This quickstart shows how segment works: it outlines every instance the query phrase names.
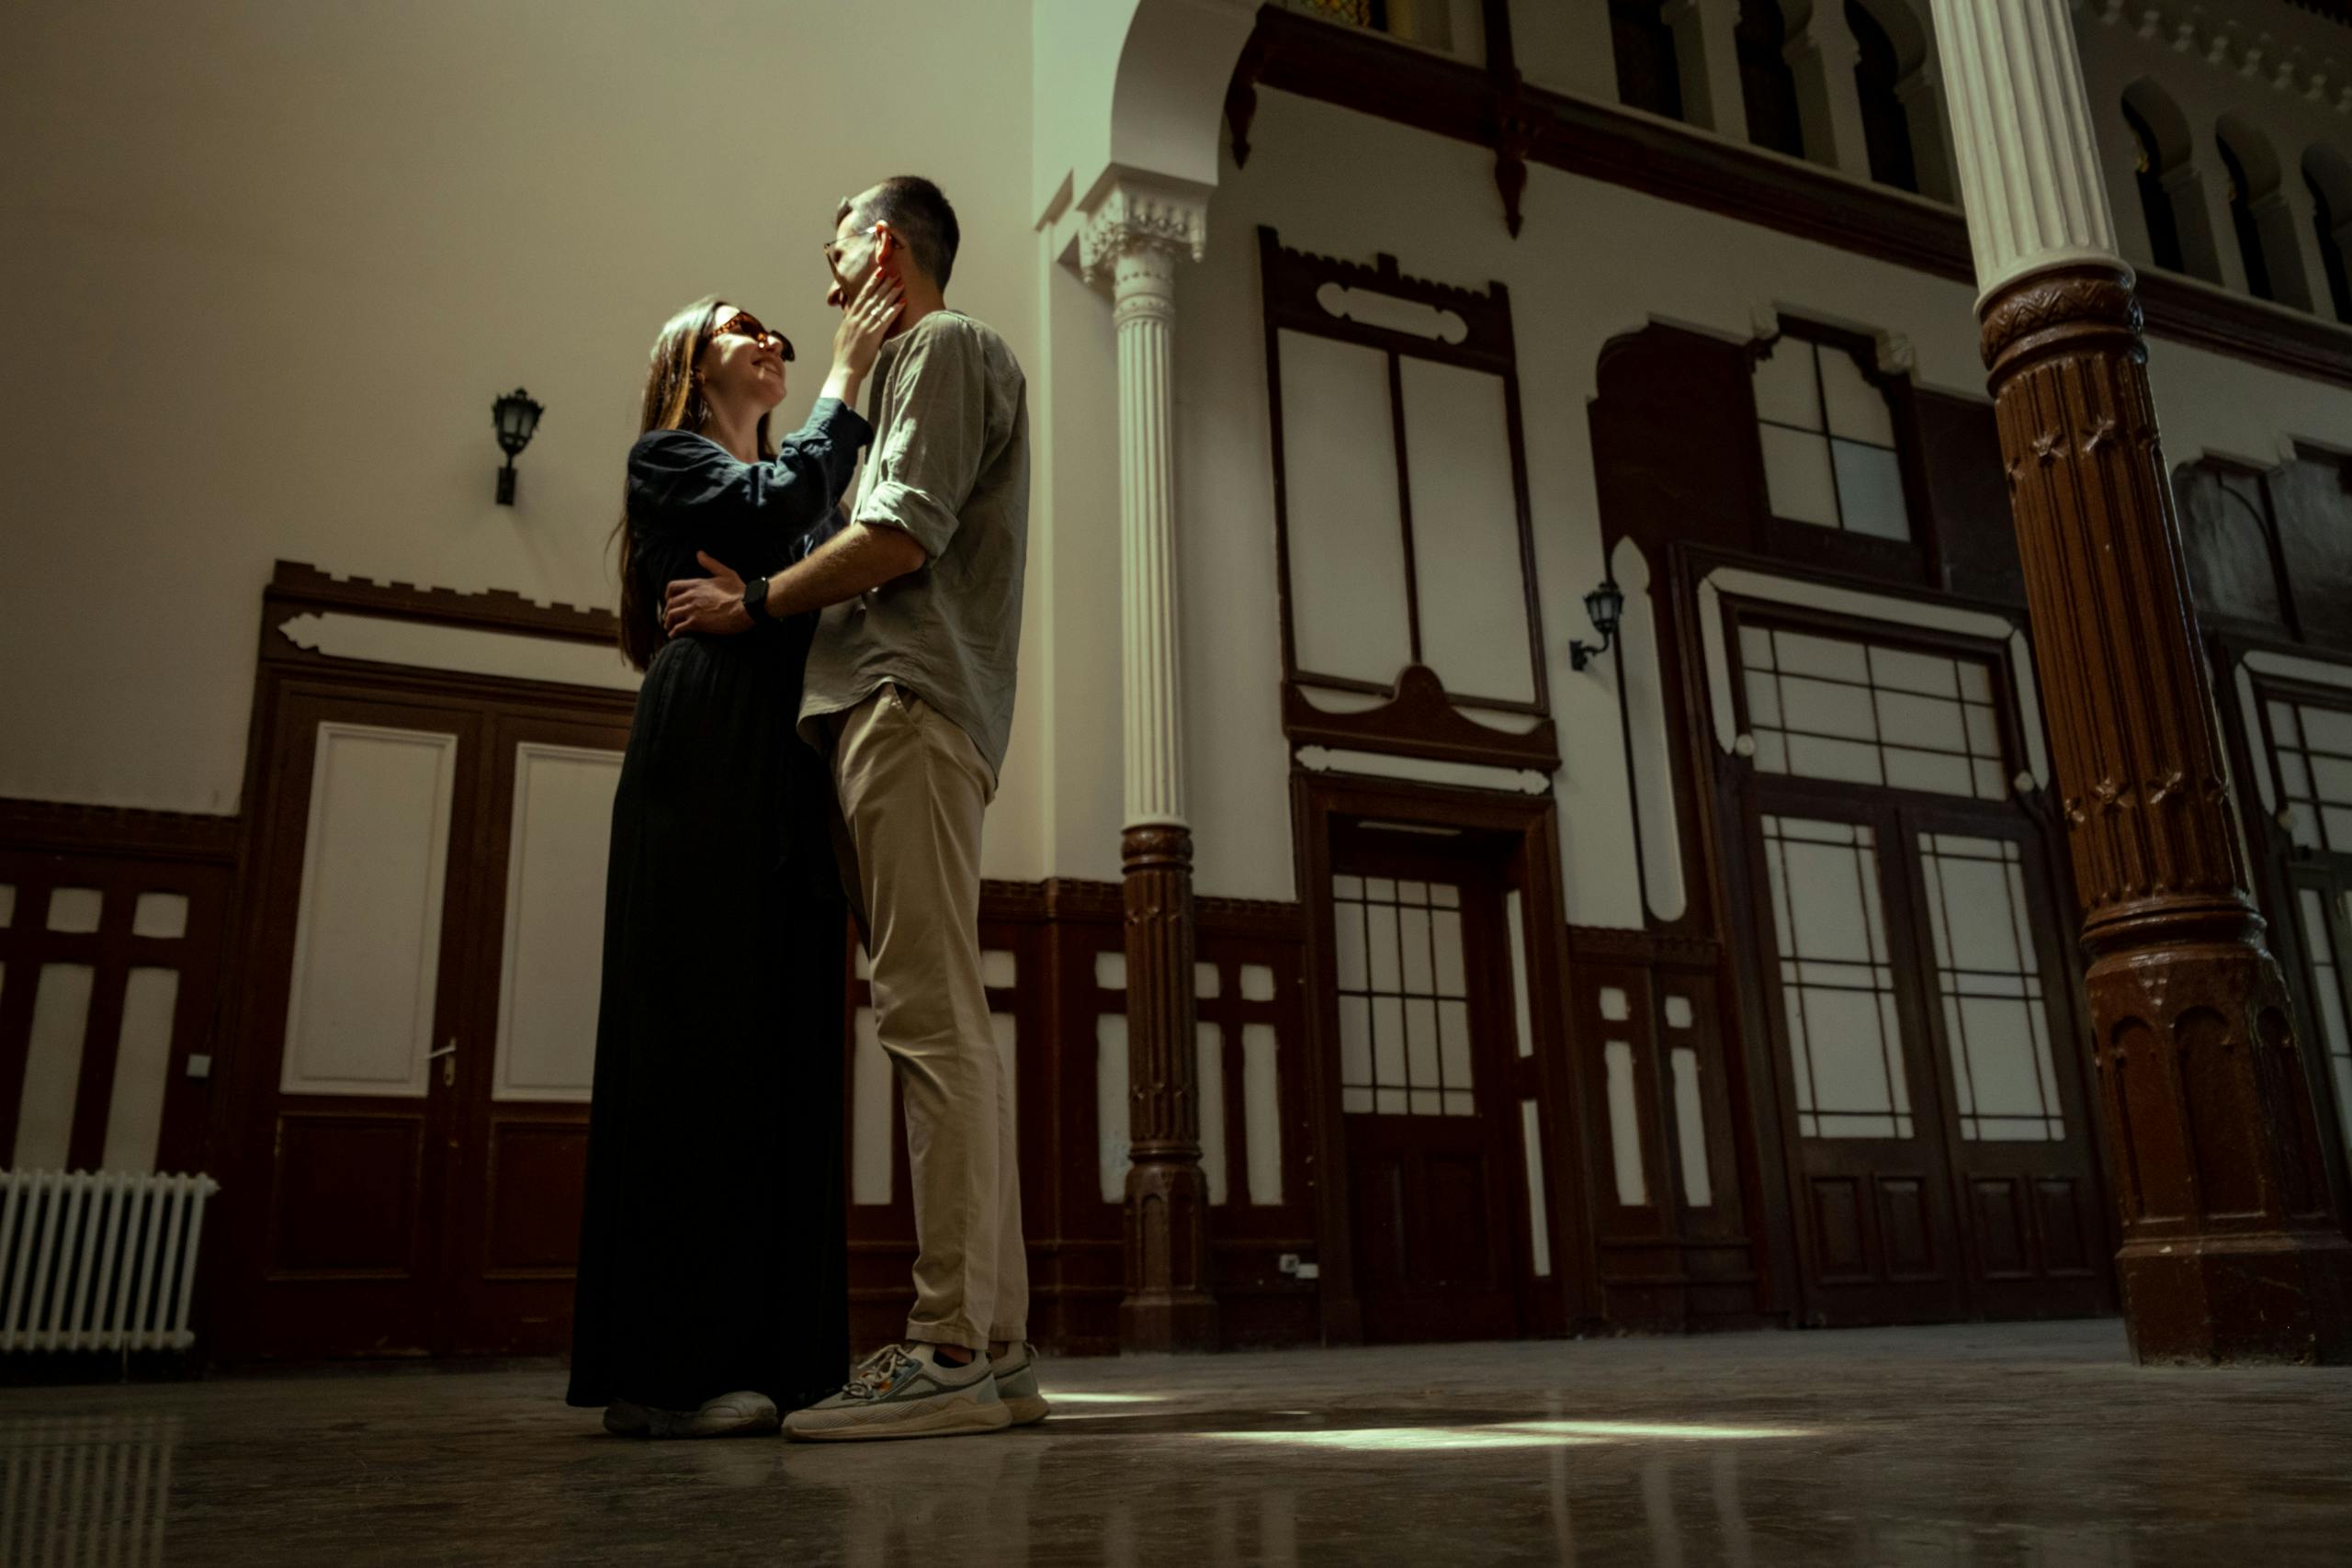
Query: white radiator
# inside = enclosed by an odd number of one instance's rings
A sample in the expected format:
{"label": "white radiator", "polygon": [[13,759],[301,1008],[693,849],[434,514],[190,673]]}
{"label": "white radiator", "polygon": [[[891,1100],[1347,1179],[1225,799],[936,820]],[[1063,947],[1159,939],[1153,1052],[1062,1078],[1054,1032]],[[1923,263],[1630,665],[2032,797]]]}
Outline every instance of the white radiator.
{"label": "white radiator", "polygon": [[195,1342],[188,1320],[206,1200],[220,1189],[209,1176],[112,1172],[81,1173],[0,1170],[0,1351],[187,1349]]}

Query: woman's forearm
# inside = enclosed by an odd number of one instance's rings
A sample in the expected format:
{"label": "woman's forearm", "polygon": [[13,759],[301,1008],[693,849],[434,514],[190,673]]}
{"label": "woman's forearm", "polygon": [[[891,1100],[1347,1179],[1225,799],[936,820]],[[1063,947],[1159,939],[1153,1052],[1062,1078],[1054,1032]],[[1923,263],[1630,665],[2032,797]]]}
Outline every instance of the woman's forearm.
{"label": "woman's forearm", "polygon": [[847,366],[836,363],[833,367],[820,393],[820,399],[834,398],[852,409],[855,409],[857,397],[862,388],[864,373]]}

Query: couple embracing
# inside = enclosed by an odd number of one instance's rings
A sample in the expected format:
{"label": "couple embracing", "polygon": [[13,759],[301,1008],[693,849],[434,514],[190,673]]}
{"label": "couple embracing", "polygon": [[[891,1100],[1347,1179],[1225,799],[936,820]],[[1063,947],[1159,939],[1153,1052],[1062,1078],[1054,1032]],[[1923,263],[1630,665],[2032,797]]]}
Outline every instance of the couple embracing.
{"label": "couple embracing", "polygon": [[[978,940],[980,832],[1011,728],[1029,488],[1024,376],[1000,336],[944,303],[960,237],[953,209],[931,181],[899,176],[842,203],[825,252],[841,322],[831,373],[805,426],[775,444],[768,433],[793,346],[734,303],[707,299],[678,313],[655,341],[619,529],[623,649],[645,673],[615,806],[570,1404],[604,1407],[606,1428],[635,1437],[710,1437],[775,1431],[814,1440],[991,1431],[1045,1417],[1029,1346],[1011,1072],[989,1027]],[[843,1176],[845,926],[854,914],[868,952],[876,1030],[903,1098],[918,1248],[906,1335],[850,1370]]]}

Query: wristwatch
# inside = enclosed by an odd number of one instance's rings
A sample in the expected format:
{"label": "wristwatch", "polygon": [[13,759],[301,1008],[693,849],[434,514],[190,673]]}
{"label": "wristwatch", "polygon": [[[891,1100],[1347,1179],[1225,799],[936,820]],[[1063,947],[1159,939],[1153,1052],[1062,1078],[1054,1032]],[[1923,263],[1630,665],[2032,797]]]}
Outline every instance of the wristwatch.
{"label": "wristwatch", "polygon": [[742,603],[747,615],[754,625],[769,621],[771,617],[766,601],[769,582],[769,577],[762,576],[748,581],[745,585]]}

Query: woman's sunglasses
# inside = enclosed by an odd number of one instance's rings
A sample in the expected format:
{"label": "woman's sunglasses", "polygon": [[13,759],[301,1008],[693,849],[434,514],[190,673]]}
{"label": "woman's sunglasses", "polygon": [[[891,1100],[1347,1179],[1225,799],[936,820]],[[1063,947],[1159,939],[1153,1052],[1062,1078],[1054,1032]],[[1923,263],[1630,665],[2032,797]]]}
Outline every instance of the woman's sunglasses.
{"label": "woman's sunglasses", "polygon": [[748,311],[738,309],[727,319],[713,327],[711,336],[734,335],[751,339],[760,347],[775,349],[786,363],[795,360],[795,351],[789,339],[765,326]]}

